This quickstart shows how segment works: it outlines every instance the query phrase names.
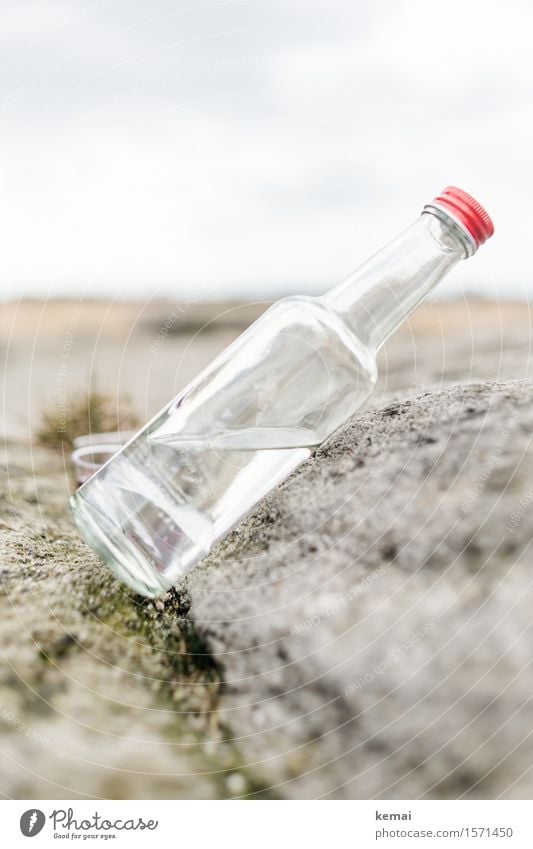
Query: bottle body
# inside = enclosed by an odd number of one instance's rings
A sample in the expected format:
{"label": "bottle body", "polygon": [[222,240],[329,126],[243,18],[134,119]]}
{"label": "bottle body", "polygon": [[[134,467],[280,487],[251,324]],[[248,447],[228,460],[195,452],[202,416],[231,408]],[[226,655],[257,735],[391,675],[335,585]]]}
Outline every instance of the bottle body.
{"label": "bottle body", "polygon": [[114,456],[80,487],[71,500],[73,516],[82,535],[125,583],[146,596],[157,596],[171,587],[213,548],[269,491],[288,477],[317,447],[366,402],[377,380],[375,354],[382,343],[459,260],[471,255],[478,246],[460,219],[462,195],[472,204],[477,203],[459,190],[445,190],[437,205],[338,286],[320,298],[293,297],[277,302]]}
{"label": "bottle body", "polygon": [[84,537],[127,583],[145,595],[158,595],[174,584],[273,488],[290,475],[317,447],[366,401],[376,381],[375,358],[345,326],[335,313],[318,299],[298,297],[279,300],[130,442],[76,492],[72,500],[73,515]]}

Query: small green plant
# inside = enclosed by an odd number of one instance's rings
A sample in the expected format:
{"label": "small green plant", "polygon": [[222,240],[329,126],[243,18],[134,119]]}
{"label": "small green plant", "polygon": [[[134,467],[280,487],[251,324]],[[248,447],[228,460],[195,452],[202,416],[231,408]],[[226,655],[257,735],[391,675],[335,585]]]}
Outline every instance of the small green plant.
{"label": "small green plant", "polygon": [[112,395],[96,391],[80,393],[69,398],[65,404],[60,407],[57,405],[44,410],[41,415],[41,421],[36,433],[37,441],[42,444],[62,448],[71,448],[76,437],[84,434],[136,429],[142,424],[127,397],[118,398]]}

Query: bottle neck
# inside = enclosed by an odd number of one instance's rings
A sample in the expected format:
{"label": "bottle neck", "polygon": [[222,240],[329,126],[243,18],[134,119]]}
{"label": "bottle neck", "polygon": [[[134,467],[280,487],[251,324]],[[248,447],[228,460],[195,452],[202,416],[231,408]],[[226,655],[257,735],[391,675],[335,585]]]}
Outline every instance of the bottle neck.
{"label": "bottle neck", "polygon": [[338,285],[320,298],[340,316],[351,331],[371,350],[376,351],[452,268],[460,260],[472,255],[477,247],[467,232],[453,219],[440,210],[427,209],[414,223]]}

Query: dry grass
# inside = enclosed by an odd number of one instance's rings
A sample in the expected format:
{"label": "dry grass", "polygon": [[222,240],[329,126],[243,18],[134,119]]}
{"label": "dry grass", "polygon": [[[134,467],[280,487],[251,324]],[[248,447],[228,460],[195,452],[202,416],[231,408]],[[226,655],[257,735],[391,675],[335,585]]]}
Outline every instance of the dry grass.
{"label": "dry grass", "polygon": [[64,408],[60,409],[57,405],[43,411],[41,415],[41,422],[36,432],[37,441],[41,444],[57,447],[72,447],[74,438],[84,434],[133,429],[139,428],[142,423],[132,407],[129,399],[125,396],[120,398],[109,394],[95,391],[87,393],[80,393],[70,398]]}

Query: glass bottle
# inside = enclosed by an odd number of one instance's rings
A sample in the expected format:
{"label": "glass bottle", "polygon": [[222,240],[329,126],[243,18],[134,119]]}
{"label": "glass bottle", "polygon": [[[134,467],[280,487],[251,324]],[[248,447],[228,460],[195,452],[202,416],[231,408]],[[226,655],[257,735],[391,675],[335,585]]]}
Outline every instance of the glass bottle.
{"label": "glass bottle", "polygon": [[70,501],[74,518],[83,537],[122,580],[141,594],[153,597],[165,592],[210,551],[264,496],[311,456],[311,452],[362,406],[376,385],[376,353],[384,342],[460,259],[469,258],[494,231],[489,215],[469,194],[450,186],[429,204],[415,222],[332,290],[320,297],[286,297],[273,305],[150,422],[79,488]]}

